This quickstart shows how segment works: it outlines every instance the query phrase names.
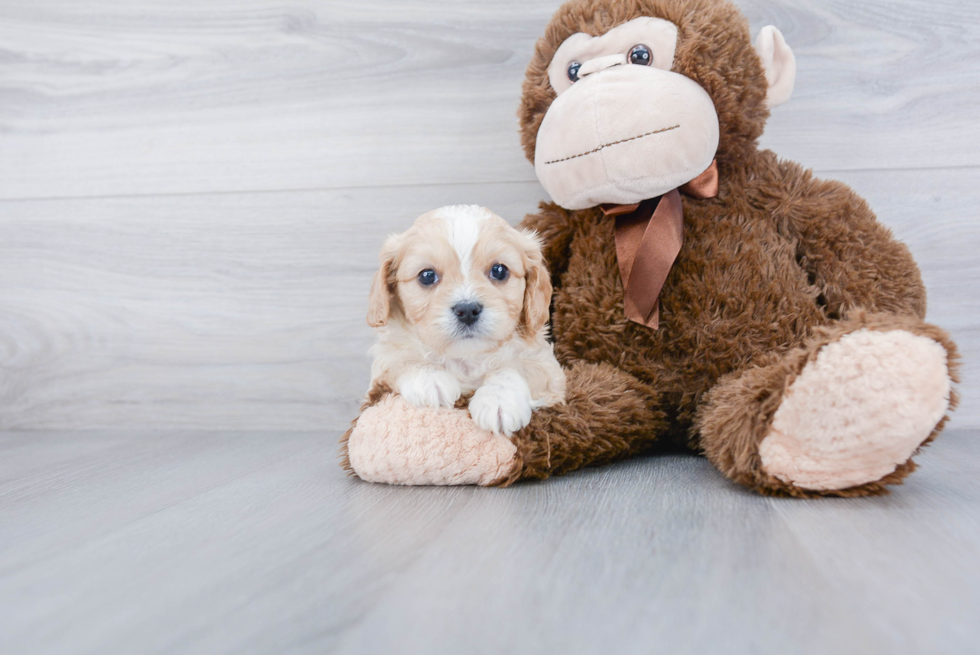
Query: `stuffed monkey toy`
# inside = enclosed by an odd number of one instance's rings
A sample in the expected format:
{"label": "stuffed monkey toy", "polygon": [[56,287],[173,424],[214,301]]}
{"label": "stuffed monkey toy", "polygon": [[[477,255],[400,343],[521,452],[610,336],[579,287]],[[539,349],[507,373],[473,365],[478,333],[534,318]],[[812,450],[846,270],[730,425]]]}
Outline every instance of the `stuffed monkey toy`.
{"label": "stuffed monkey toy", "polygon": [[365,480],[390,483],[507,485],[678,446],[703,453],[724,476],[764,494],[796,496],[857,496],[881,493],[914,471],[913,454],[937,436],[955,402],[956,348],[945,332],[925,322],[926,292],[910,251],[879,223],[865,201],[842,183],[815,179],[810,171],[757,148],[770,108],[789,99],[795,79],[795,57],[777,28],[764,27],[753,46],[746,20],[728,0],[570,0],[550,20],[527,69],[519,115],[522,145],[551,199],[522,223],[540,235],[554,290],[550,314],[555,353],[567,373],[566,403],[535,412],[529,424],[510,438],[476,428],[461,401],[456,408],[415,408],[386,388],[372,388],[361,415],[342,440],[345,467]]}

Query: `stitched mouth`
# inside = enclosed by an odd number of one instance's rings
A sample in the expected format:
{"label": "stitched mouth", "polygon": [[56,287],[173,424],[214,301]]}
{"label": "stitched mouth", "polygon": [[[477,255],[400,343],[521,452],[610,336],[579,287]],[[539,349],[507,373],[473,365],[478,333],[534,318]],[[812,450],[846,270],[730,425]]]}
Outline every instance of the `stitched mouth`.
{"label": "stitched mouth", "polygon": [[544,162],[547,165],[562,162],[596,153],[608,147],[625,143],[646,137],[670,131],[680,127],[679,124],[673,126],[656,130],[635,136],[601,145],[589,151],[562,158]]}

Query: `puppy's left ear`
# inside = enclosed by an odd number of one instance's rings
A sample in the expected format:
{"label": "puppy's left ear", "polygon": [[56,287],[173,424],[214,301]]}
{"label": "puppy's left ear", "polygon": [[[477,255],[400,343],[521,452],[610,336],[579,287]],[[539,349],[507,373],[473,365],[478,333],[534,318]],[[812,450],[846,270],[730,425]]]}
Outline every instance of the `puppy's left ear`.
{"label": "puppy's left ear", "polygon": [[392,285],[395,272],[394,267],[397,254],[400,248],[400,235],[393,235],[388,237],[379,255],[380,265],[372,280],[369,296],[367,319],[368,324],[372,327],[380,327],[385,326],[390,316],[391,304],[391,297],[394,292]]}
{"label": "puppy's left ear", "polygon": [[525,285],[524,300],[521,319],[521,324],[527,337],[533,337],[541,330],[549,318],[551,298],[553,290],[549,271],[544,261],[539,238],[533,232],[521,230],[525,269]]}

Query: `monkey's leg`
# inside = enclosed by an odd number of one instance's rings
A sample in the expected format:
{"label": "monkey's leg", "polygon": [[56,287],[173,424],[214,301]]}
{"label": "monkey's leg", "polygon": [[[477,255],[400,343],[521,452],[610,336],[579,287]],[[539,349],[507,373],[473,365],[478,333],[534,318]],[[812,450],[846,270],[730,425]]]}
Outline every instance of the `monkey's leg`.
{"label": "monkey's leg", "polygon": [[819,495],[858,496],[886,493],[886,485],[899,483],[916,468],[911,456],[939,433],[957,399],[950,383],[956,382],[956,347],[943,331],[912,316],[870,315],[860,312],[843,321],[821,329],[801,347],[756,366],[723,377],[706,396],[695,422],[705,454],[728,478],[765,494],[806,497]]}
{"label": "monkey's leg", "polygon": [[472,484],[505,486],[523,478],[542,478],[621,458],[642,449],[664,431],[666,424],[663,413],[654,407],[655,398],[651,389],[628,374],[607,364],[578,363],[567,370],[567,403],[535,411],[529,424],[510,439],[478,429],[465,409],[420,409],[407,404],[404,400],[383,390],[376,392],[344,439],[347,469],[367,481],[401,484]]}
{"label": "monkey's leg", "polygon": [[579,362],[566,370],[567,382],[566,403],[536,411],[529,425],[514,435],[513,442],[517,448],[514,467],[509,476],[495,483],[505,486],[524,477],[543,479],[553,475],[560,475],[586,466],[604,464],[639,452],[657,440],[667,427],[665,415],[658,407],[658,396],[652,389],[629,374],[610,365]]}

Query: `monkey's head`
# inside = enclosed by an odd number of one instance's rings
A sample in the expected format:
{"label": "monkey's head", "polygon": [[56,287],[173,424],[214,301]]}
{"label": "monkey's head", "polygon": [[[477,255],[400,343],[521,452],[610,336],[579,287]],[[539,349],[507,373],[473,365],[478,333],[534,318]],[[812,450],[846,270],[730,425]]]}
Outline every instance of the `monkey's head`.
{"label": "monkey's head", "polygon": [[665,193],[697,177],[717,158],[723,168],[754,150],[771,107],[789,99],[795,78],[795,58],[779,31],[771,26],[762,29],[753,48],[747,21],[729,0],[570,0],[556,12],[538,43],[527,71],[519,117],[523,147],[540,180],[557,204],[568,209],[582,209],[605,203],[630,204]]}

